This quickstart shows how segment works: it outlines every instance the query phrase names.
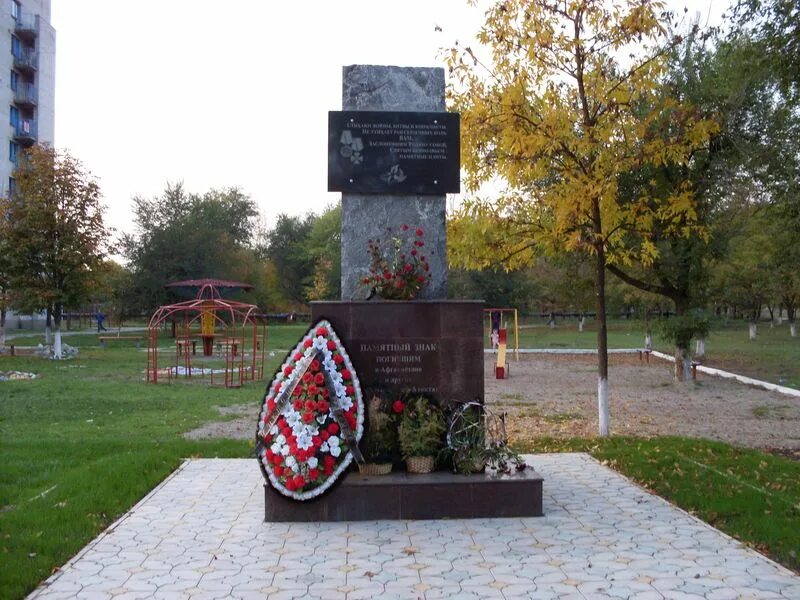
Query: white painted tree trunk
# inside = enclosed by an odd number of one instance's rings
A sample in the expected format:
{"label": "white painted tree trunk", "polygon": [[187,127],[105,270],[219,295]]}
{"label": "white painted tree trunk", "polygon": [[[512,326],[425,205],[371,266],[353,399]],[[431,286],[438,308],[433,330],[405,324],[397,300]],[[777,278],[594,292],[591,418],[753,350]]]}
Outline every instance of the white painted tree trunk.
{"label": "white painted tree trunk", "polygon": [[652,334],[650,333],[646,333],[645,338],[645,349],[648,350],[652,350]]}
{"label": "white painted tree trunk", "polygon": [[54,346],[53,350],[54,358],[59,359],[63,359],[62,352],[62,342],[61,331],[60,326],[56,326],[54,333]]}
{"label": "white painted tree trunk", "polygon": [[755,323],[750,323],[749,326],[749,340],[754,341],[752,340],[756,340],[757,336],[757,324]]}
{"label": "white painted tree trunk", "polygon": [[599,420],[599,434],[602,436],[608,436],[610,433],[610,417],[608,399],[608,380],[604,378],[598,378],[598,398]]}
{"label": "white painted tree trunk", "polygon": [[703,357],[705,353],[705,344],[704,339],[698,339],[696,342],[696,350],[695,355],[698,357]]}
{"label": "white painted tree trunk", "polygon": [[796,322],[791,322],[790,325],[790,336],[792,337],[796,337],[797,335],[797,329]]}
{"label": "white painted tree trunk", "polygon": [[45,345],[50,345],[52,337],[50,325],[46,325],[45,330]]}
{"label": "white painted tree trunk", "polygon": [[578,328],[579,332],[583,332],[584,330],[585,318],[582,316],[581,316],[578,323]]}
{"label": "white painted tree trunk", "polygon": [[691,358],[688,349],[682,348],[676,346],[674,356],[675,356],[674,369],[674,378],[676,382],[691,381]]}

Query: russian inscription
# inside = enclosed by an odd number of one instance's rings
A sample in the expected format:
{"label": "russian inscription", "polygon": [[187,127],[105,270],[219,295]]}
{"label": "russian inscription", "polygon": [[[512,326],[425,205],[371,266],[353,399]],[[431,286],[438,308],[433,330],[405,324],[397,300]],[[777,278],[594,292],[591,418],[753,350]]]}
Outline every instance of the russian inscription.
{"label": "russian inscription", "polygon": [[[384,386],[411,393],[425,393],[436,394],[438,390],[439,349],[437,343],[429,342],[380,343],[368,342],[360,342],[357,348],[357,353],[361,361],[362,368],[361,377],[367,381],[381,382]],[[365,366],[367,373],[363,371]]]}
{"label": "russian inscription", "polygon": [[442,194],[460,191],[460,163],[459,114],[437,112],[431,113],[371,111],[330,111],[329,116],[328,175],[328,190],[357,193],[406,194]]}

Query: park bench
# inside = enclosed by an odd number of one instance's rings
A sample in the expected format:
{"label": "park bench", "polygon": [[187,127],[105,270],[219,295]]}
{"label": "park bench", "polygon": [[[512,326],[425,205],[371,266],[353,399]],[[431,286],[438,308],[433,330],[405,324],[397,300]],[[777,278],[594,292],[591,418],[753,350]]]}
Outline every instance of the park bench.
{"label": "park bench", "polygon": [[139,348],[142,340],[142,336],[134,336],[130,335],[126,336],[118,335],[112,336],[99,336],[98,338],[101,347],[105,348],[108,341],[115,340],[136,340],[136,347]]}
{"label": "park bench", "polygon": [[638,354],[640,362],[644,359],[649,365],[650,359],[650,355],[652,352],[652,350],[646,349],[641,349],[643,350],[638,350]]}

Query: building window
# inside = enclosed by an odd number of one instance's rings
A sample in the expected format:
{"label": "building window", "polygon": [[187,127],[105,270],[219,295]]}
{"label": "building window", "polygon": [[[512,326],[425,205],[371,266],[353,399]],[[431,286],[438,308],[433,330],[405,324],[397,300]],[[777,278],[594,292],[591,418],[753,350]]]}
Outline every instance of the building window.
{"label": "building window", "polygon": [[11,5],[11,12],[12,16],[15,20],[19,19],[20,15],[20,4],[17,0],[12,0]]}
{"label": "building window", "polygon": [[13,194],[15,190],[15,181],[14,177],[9,177],[8,182],[8,188],[9,194]]}
{"label": "building window", "polygon": [[9,160],[16,165],[17,161],[18,149],[19,147],[17,143],[13,141],[9,141]]}
{"label": "building window", "polygon": [[14,106],[10,106],[10,124],[16,129],[19,123],[19,110]]}
{"label": "building window", "polygon": [[16,92],[17,91],[18,81],[18,75],[13,69],[10,73],[10,86],[12,90]]}
{"label": "building window", "polygon": [[22,53],[21,50],[21,43],[19,39],[15,36],[11,36],[11,52],[14,57],[20,57]]}

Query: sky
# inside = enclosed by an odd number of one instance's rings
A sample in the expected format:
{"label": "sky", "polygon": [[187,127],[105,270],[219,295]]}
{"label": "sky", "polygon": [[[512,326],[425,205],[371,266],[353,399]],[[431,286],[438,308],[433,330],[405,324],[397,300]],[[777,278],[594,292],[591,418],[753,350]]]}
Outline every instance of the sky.
{"label": "sky", "polygon": [[[300,214],[319,211],[338,200],[340,194],[327,192],[327,111],[341,109],[341,67],[346,64],[379,64],[409,66],[444,66],[439,52],[457,41],[468,45],[482,24],[483,8],[469,6],[466,0],[349,0],[297,2],[262,0],[53,0],[51,21],[57,32],[55,146],[79,158],[98,180],[103,191],[108,224],[118,232],[133,232],[131,198],[159,196],[168,183],[183,182],[187,191],[201,193],[213,188],[237,186],[255,200],[268,227],[279,213]],[[702,23],[717,24],[728,0],[669,1],[671,9],[700,15]]]}

